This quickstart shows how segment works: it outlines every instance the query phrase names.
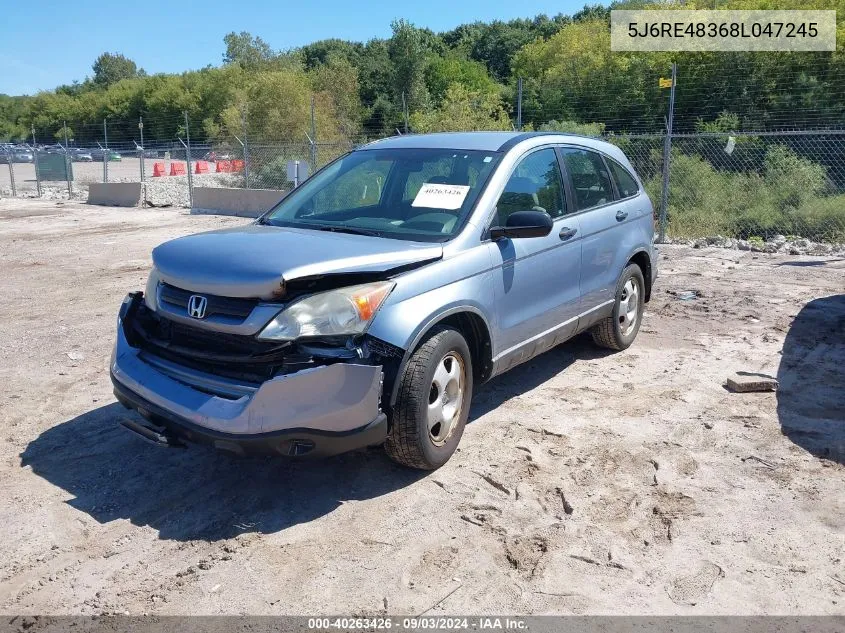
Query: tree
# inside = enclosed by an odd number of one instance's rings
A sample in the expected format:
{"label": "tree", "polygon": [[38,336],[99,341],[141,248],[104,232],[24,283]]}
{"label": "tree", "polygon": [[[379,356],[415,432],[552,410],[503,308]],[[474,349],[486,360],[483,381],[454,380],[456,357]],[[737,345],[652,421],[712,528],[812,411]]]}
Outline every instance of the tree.
{"label": "tree", "polygon": [[74,135],[73,130],[69,127],[66,128],[63,126],[57,129],[54,133],[54,137],[60,144],[64,145],[66,138],[70,141],[74,140]]}
{"label": "tree", "polygon": [[332,111],[340,129],[347,138],[351,138],[357,135],[360,126],[362,115],[362,109],[359,96],[358,77],[357,70],[346,57],[332,54],[327,59],[325,63],[318,66],[310,74],[314,91],[320,93],[320,97]]}
{"label": "tree", "polygon": [[223,37],[226,51],[222,57],[225,64],[238,64],[246,69],[256,69],[274,59],[276,55],[272,48],[262,39],[247,32],[243,31],[239,33],[231,32]]}
{"label": "tree", "polygon": [[[572,16],[572,21],[577,22],[604,21],[609,23],[610,17],[610,8],[599,4],[592,5],[586,5]],[[615,8],[635,8],[633,7],[624,7],[620,6]]]}
{"label": "tree", "polygon": [[417,28],[409,22],[400,19],[391,23],[393,34],[388,44],[388,50],[394,70],[394,82],[395,96],[399,102],[404,94],[409,111],[425,109],[428,105],[429,95],[425,84],[424,75],[429,51],[426,46],[426,37],[422,29]]}
{"label": "tree", "polygon": [[445,97],[449,86],[456,83],[462,85],[470,91],[496,94],[500,93],[499,86],[490,77],[485,66],[481,63],[473,60],[466,59],[454,54],[448,54],[444,57],[438,57],[431,60],[428,65],[425,72],[426,84],[435,104],[439,105]]}
{"label": "tree", "polygon": [[357,67],[359,64],[364,45],[358,42],[354,42],[338,39],[327,39],[311,43],[300,48],[299,50],[306,68],[310,70],[315,68],[322,64],[328,63],[330,58],[343,58],[353,65]]}
{"label": "tree", "polygon": [[100,86],[109,86],[121,80],[126,79],[133,78],[143,74],[143,70],[138,69],[136,63],[121,54],[104,52],[97,58],[92,67],[94,74],[94,83]]}
{"label": "tree", "polygon": [[447,90],[446,95],[440,107],[430,112],[418,112],[411,115],[411,126],[415,132],[424,133],[442,131],[501,130],[511,129],[511,123],[498,96],[490,93],[471,91],[459,84],[452,84]]}
{"label": "tree", "polygon": [[484,26],[483,31],[474,43],[471,53],[471,58],[485,63],[492,76],[499,81],[505,81],[510,75],[513,56],[519,49],[538,38],[538,34],[534,30],[528,21],[515,20],[510,22],[495,21]]}

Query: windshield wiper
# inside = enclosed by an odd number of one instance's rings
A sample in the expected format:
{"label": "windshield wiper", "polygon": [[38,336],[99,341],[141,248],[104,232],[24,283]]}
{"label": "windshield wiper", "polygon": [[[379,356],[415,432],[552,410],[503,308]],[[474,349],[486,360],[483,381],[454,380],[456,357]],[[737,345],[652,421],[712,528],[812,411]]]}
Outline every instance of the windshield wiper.
{"label": "windshield wiper", "polygon": [[303,225],[303,228],[310,228],[315,230],[363,235],[377,237],[381,237],[382,233],[378,231],[355,227],[340,225]]}

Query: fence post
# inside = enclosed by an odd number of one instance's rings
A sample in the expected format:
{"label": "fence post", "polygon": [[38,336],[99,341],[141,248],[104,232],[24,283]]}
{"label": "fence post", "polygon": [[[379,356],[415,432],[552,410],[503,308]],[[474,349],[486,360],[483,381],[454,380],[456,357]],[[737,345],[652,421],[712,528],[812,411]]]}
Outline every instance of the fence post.
{"label": "fence post", "polygon": [[523,89],[523,79],[518,77],[517,96],[517,120],[516,125],[517,131],[522,131],[522,111]]}
{"label": "fence post", "polygon": [[36,141],[35,130],[34,125],[32,125],[31,130],[32,135],[33,139],[33,159],[35,170],[37,192],[37,196],[40,198],[42,196],[42,192],[39,169],[38,166],[38,153]]}
{"label": "fence post", "polygon": [[189,121],[187,109],[184,113],[186,138],[186,145],[185,143],[186,151],[187,174],[189,201],[189,208],[193,210],[193,186],[191,162],[191,151],[190,142]]}
{"label": "fence post", "polygon": [[107,129],[107,122],[105,118],[103,120],[104,141],[103,160],[103,182],[106,183],[108,182],[108,161],[109,159]]}
{"label": "fence post", "polygon": [[405,93],[403,90],[402,95],[402,105],[404,125],[404,134],[408,134],[409,130],[409,117],[406,99]]}
{"label": "fence post", "polygon": [[311,133],[310,137],[311,145],[311,159],[312,165],[311,174],[315,173],[317,170],[317,140],[316,129],[315,106],[315,98],[313,94],[311,96]]}
{"label": "fence post", "polygon": [[69,146],[66,122],[63,120],[63,128],[65,144],[64,149],[66,178],[68,193],[68,200],[72,199],[73,194],[72,185],[72,171],[71,158],[69,152]]}
{"label": "fence post", "polygon": [[666,134],[664,144],[663,178],[659,222],[659,242],[665,244],[668,214],[668,201],[670,181],[670,171],[671,149],[675,94],[677,74],[677,68],[676,63],[672,62],[672,73],[670,93],[669,110],[666,125]]}
{"label": "fence post", "polygon": [[7,159],[9,168],[12,197],[16,197],[16,185],[14,175],[14,171],[11,152],[7,147],[6,151]]}
{"label": "fence post", "polygon": [[246,105],[241,110],[241,119],[243,140],[242,142],[244,166],[245,189],[250,189],[250,164],[248,140],[246,121]]}
{"label": "fence post", "polygon": [[143,125],[143,121],[142,117],[139,117],[139,123],[138,125],[140,133],[140,146],[139,150],[140,164],[140,177],[142,184],[145,180],[144,157],[144,148]]}

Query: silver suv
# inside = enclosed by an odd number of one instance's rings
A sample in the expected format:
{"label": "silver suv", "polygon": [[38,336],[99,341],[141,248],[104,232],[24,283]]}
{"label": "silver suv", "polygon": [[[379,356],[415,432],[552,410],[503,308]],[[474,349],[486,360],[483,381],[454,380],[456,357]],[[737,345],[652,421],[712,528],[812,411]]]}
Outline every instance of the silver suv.
{"label": "silver suv", "polygon": [[619,148],[597,139],[550,133],[479,132],[404,136],[374,142],[333,161],[251,225],[182,237],[156,247],[146,293],[130,292],[120,309],[111,373],[117,399],[146,419],[124,421],[125,427],[164,446],[200,441],[239,454],[262,452],[292,456],[327,455],[381,443],[395,461],[420,469],[437,469],[454,453],[466,423],[474,387],[588,329],[600,346],[622,351],[635,340],[657,271],[652,205],[629,161]]}

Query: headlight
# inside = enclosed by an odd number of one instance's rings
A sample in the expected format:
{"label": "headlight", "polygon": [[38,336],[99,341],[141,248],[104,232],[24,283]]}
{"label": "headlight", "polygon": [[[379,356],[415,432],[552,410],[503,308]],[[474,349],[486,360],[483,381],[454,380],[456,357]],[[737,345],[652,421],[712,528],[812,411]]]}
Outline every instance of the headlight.
{"label": "headlight", "polygon": [[147,308],[154,312],[157,310],[156,299],[157,290],[160,278],[154,265],[151,269],[147,282],[145,290],[145,296],[144,298]]}
{"label": "headlight", "polygon": [[295,302],[278,314],[264,329],[258,336],[260,340],[294,340],[301,337],[328,336],[346,336],[364,333],[381,305],[395,285],[395,282],[377,282],[334,290],[317,294]]}

